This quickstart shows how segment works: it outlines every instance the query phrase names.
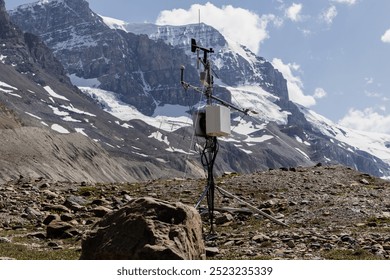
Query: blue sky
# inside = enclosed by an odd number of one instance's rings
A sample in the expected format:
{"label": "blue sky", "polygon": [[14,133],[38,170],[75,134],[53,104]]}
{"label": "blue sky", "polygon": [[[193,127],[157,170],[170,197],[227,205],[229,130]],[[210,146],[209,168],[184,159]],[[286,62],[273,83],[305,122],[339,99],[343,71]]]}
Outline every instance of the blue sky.
{"label": "blue sky", "polygon": [[[161,1],[149,0],[138,1],[120,0],[89,0],[91,8],[99,14],[124,20],[130,22],[144,22],[178,24],[197,22],[199,9],[202,21],[212,23],[226,35],[247,45],[254,51],[273,63],[285,76],[289,80],[290,97],[295,101],[307,106],[328,118],[349,127],[362,130],[390,134],[390,16],[390,0],[258,0],[224,1],[220,0],[200,1],[174,0]],[[5,0],[7,8],[11,9],[18,5],[36,1],[18,0]]]}

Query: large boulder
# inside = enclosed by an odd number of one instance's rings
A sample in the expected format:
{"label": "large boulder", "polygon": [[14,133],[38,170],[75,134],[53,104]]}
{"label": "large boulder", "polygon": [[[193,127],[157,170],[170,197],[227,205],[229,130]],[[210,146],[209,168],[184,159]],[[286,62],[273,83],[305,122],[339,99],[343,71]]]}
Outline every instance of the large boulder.
{"label": "large boulder", "polygon": [[148,197],[131,200],[128,204],[119,210],[108,214],[98,223],[94,227],[92,231],[83,239],[81,259],[108,260],[130,259],[155,260],[182,259],[205,259],[205,248],[202,237],[202,228],[201,219],[196,209],[178,202],[173,204],[160,200]]}

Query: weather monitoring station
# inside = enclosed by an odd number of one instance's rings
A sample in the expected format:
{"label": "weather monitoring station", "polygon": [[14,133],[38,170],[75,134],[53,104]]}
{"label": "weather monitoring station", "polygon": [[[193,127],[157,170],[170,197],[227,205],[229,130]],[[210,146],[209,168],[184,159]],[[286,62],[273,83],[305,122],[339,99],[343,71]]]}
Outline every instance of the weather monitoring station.
{"label": "weather monitoring station", "polygon": [[[194,132],[196,136],[205,138],[205,143],[201,155],[201,160],[202,164],[207,171],[207,184],[203,192],[197,202],[194,208],[198,209],[204,198],[207,197],[207,202],[210,227],[210,233],[214,234],[214,198],[216,189],[223,195],[234,198],[246,206],[253,211],[264,216],[269,219],[279,224],[286,226],[286,224],[276,219],[216,185],[214,179],[214,163],[219,150],[218,137],[228,137],[231,133],[231,124],[230,109],[234,110],[248,116],[249,112],[256,114],[256,112],[248,109],[242,109],[213,95],[214,75],[209,57],[214,52],[213,48],[205,48],[198,45],[195,39],[191,39],[191,52],[197,54],[197,69],[202,63],[203,71],[200,71],[200,80],[202,87],[197,87],[184,81],[184,75],[185,67],[181,65],[181,84],[185,90],[192,89],[202,94],[206,97],[206,105],[193,113],[193,120]],[[203,52],[203,57],[200,56],[200,52]]]}

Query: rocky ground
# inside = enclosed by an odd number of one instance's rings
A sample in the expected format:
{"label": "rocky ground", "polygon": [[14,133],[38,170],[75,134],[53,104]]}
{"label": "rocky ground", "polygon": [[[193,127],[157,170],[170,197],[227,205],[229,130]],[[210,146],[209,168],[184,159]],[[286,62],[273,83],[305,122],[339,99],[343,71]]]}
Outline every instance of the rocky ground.
{"label": "rocky ground", "polygon": [[[266,218],[261,214],[252,214],[244,203],[216,192],[215,234],[210,235],[207,214],[203,212],[205,238],[207,247],[208,259],[390,259],[390,183],[368,175],[359,173],[349,168],[338,166],[317,166],[309,168],[296,168],[272,170],[248,175],[229,174],[217,179],[217,185],[289,226],[281,225]],[[133,198],[147,196],[194,205],[204,188],[205,180],[177,179],[141,183],[93,184],[86,183],[52,182],[42,178],[34,179],[22,177],[18,180],[12,181],[0,186],[0,259],[79,259],[82,236],[107,213],[120,208]],[[200,206],[201,212],[205,207],[205,202]]]}

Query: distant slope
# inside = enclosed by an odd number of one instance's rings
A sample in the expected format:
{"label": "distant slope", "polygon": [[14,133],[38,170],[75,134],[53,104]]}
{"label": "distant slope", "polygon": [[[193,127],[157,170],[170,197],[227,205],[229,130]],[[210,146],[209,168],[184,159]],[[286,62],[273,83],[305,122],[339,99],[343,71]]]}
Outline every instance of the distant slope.
{"label": "distant slope", "polygon": [[60,181],[67,180],[79,182],[83,181],[100,182],[131,181],[136,181],[121,164],[121,162],[112,158],[99,146],[80,134],[59,135],[46,129],[30,127],[23,127],[21,128],[0,130],[1,135],[0,140],[0,181],[5,181],[16,178],[20,175],[25,176],[49,178]]}

